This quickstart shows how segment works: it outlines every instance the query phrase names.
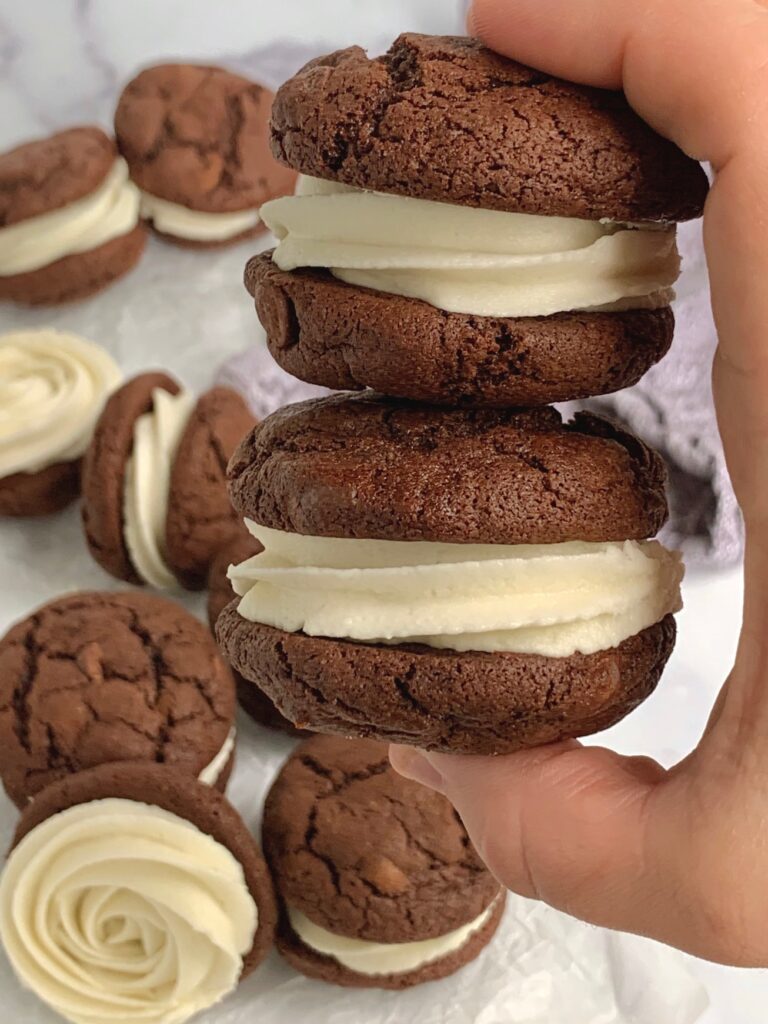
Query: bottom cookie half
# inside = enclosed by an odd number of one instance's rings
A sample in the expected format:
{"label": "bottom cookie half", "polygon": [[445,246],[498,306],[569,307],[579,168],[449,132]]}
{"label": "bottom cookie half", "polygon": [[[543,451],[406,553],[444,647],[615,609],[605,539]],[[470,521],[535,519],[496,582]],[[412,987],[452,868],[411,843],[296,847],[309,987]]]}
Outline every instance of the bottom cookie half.
{"label": "bottom cookie half", "polygon": [[289,633],[241,618],[234,600],[217,620],[217,637],[231,664],[245,678],[256,681],[285,717],[301,728],[404,743],[426,749],[457,753],[499,754],[598,732],[618,722],[652,693],[675,644],[675,622],[671,615],[613,648],[592,654],[556,658],[510,653],[455,652],[414,645],[393,646],[366,644]]}

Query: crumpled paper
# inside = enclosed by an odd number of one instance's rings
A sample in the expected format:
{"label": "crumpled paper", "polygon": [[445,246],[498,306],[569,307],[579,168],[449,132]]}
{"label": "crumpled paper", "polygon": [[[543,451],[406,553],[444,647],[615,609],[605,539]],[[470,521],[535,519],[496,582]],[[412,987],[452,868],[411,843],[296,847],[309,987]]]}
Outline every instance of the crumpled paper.
{"label": "crumpled paper", "polygon": [[[297,1019],[332,1021],[336,1024],[392,1024],[416,1021],[429,1024],[694,1024],[704,1010],[708,999],[681,956],[656,944],[591,928],[538,904],[511,897],[500,933],[481,958],[452,978],[402,993],[340,990],[296,975],[275,953],[227,1002],[197,1018],[203,1024],[282,1024]],[[0,307],[0,332],[23,327],[49,325],[81,334],[112,351],[128,375],[153,366],[167,369],[198,391],[212,384],[221,363],[234,355],[238,379],[251,376],[245,388],[261,415],[284,399],[285,380],[268,358],[252,302],[242,285],[243,266],[257,246],[252,243],[204,253],[174,248],[153,238],[138,270],[100,296],[80,304],[49,311]],[[0,521],[0,632],[40,604],[72,589],[124,589],[124,585],[106,576],[87,555],[76,507],[45,520]],[[252,827],[258,828],[262,798],[292,742],[244,721],[241,725],[237,771],[229,793]],[[0,1018],[34,1024],[54,1024],[59,1018],[18,986],[4,956],[0,955]],[[0,796],[0,845],[8,847],[17,816],[11,804]],[[205,599],[199,594],[179,598],[199,615]],[[264,407],[255,396],[253,372],[259,377],[259,394],[269,397]],[[255,342],[249,356],[239,356]]]}

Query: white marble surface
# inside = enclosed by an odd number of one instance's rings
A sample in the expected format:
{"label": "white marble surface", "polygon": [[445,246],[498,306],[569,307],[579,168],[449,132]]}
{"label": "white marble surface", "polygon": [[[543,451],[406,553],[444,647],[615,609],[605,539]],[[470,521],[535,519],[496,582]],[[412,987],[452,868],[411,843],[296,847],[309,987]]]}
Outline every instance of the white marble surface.
{"label": "white marble surface", "polygon": [[[0,0],[0,148],[61,126],[96,121],[108,127],[114,98],[121,82],[140,65],[168,57],[218,61],[248,71],[274,85],[311,55],[355,42],[380,50],[401,30],[454,31],[459,28],[461,0],[392,0],[372,4],[354,0],[289,0],[281,5],[255,0],[37,0]],[[0,308],[0,330],[48,322],[81,332],[109,346],[129,373],[152,363],[166,366],[194,387],[202,387],[213,377],[216,361],[239,351],[258,336],[251,304],[239,281],[250,246],[204,255],[174,250],[154,240],[138,270],[99,299],[51,314]],[[627,721],[599,739],[623,751],[644,752],[670,765],[693,746],[731,661],[739,626],[742,573],[735,569],[718,575],[695,575],[687,580],[678,647],[656,696]],[[38,603],[68,588],[114,586],[85,556],[76,516],[72,511],[49,523],[0,524],[0,629]],[[713,1005],[701,1019],[704,1024],[764,1024],[768,990],[766,972],[742,972],[691,962],[691,968],[707,985]],[[553,1010],[545,1024],[592,1024],[620,1020],[625,1024],[663,1024],[626,995],[635,987],[654,987],[637,946],[605,946],[618,965],[626,1011],[623,1017]],[[488,980],[473,1000],[468,982],[454,993],[464,1007],[462,1022],[526,1021],[514,1003],[516,988],[491,1014]],[[253,820],[258,792],[247,786],[248,773],[271,770],[287,747],[282,741],[251,730],[246,738],[259,744],[235,790]],[[315,1000],[325,999],[323,1019],[359,1024],[380,1018],[374,1001],[354,1004],[315,988]],[[0,1004],[28,1023],[33,1020],[32,1002],[20,1004],[4,963],[0,972]],[[298,984],[274,962],[269,969],[270,983],[293,999]],[[393,1020],[428,1019],[415,1002],[390,1007]],[[541,984],[560,985],[563,949],[553,947],[552,975]],[[12,808],[0,799],[0,841],[7,839],[12,822]],[[586,986],[610,983],[610,978],[585,973],[581,980]],[[232,1013],[211,1020],[252,1019]],[[670,1014],[662,1023],[679,1024],[684,1019]]]}

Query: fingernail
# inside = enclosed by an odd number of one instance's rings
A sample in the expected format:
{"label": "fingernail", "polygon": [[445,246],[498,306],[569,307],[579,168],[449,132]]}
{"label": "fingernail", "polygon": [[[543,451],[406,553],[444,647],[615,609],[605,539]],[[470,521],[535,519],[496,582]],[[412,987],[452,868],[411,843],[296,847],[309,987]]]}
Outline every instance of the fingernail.
{"label": "fingernail", "polygon": [[441,790],[444,782],[444,777],[434,766],[429,759],[429,755],[424,752],[411,747],[400,745],[391,745],[389,752],[390,762],[397,772],[405,777],[413,780],[433,789]]}
{"label": "fingernail", "polygon": [[468,35],[475,36],[477,28],[474,7],[474,3],[469,9],[466,16],[466,26]]}

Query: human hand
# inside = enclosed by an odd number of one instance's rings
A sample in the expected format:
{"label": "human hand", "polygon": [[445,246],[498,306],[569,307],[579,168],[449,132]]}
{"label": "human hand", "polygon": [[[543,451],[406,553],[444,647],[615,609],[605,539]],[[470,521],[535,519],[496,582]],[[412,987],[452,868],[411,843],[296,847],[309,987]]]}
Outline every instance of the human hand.
{"label": "human hand", "polygon": [[596,924],[644,934],[712,960],[746,966],[768,966],[768,935],[763,904],[768,893],[768,286],[768,0],[475,0],[470,16],[470,30],[495,50],[564,78],[623,91],[639,115],[692,156],[711,163],[717,176],[705,208],[704,235],[719,342],[713,377],[718,418],[730,473],[745,517],[746,541],[744,620],[735,665],[722,690],[704,736],[693,754],[668,772],[648,758],[629,758],[572,741],[496,758],[427,754],[405,747],[391,747],[391,762],[401,773],[444,792],[458,809],[482,857],[505,886]]}

